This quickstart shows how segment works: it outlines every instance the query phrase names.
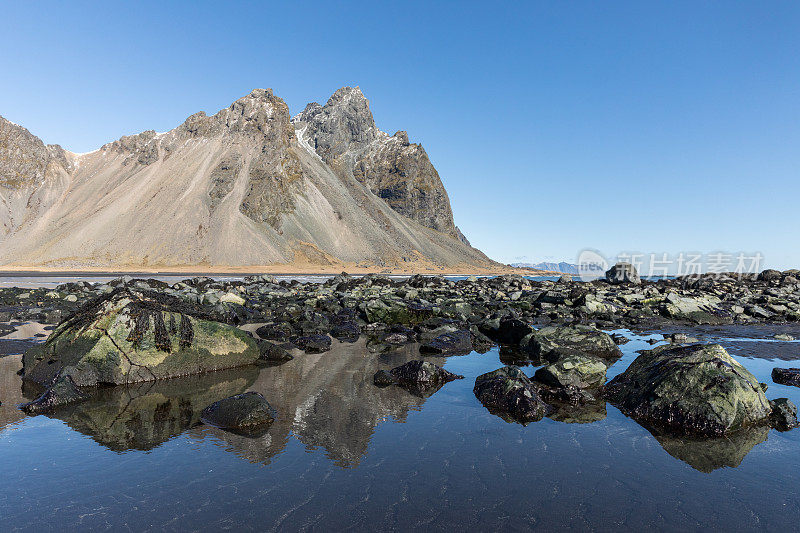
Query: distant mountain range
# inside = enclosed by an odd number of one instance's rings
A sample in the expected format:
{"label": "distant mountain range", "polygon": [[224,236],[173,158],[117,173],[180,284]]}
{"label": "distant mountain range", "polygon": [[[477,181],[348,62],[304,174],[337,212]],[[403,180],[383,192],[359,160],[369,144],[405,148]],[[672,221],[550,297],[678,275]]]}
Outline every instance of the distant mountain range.
{"label": "distant mountain range", "polygon": [[488,269],[502,267],[471,246],[455,225],[448,196],[438,174],[421,145],[412,143],[404,130],[391,135],[377,129],[368,102],[358,87],[337,89],[324,106],[313,102],[293,118],[286,103],[269,89],[257,89],[211,116],[199,111],[172,130],[161,133],[147,131],[111,142],[92,152],[77,155],[56,145],[47,145],[24,128],[0,117],[0,265],[14,268],[119,269],[190,267],[215,268],[286,265],[288,272],[301,265],[337,268],[397,268],[420,271],[460,268]]}
{"label": "distant mountain range", "polygon": [[563,262],[556,263],[554,262],[541,262],[537,263],[512,263],[510,266],[517,268],[526,268],[536,270],[554,271],[574,275],[578,275],[578,266],[574,264]]}

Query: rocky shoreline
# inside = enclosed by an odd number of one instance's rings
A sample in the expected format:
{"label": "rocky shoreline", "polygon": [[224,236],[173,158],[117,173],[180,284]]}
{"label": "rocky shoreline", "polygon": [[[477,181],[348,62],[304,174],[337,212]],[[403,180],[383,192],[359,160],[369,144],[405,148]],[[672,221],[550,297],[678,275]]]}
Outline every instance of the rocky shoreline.
{"label": "rocky shoreline", "polygon": [[[584,283],[565,276],[557,281],[533,281],[517,275],[457,280],[419,275],[400,280],[372,274],[357,278],[343,273],[320,283],[278,281],[267,274],[222,282],[200,276],[170,285],[160,281],[123,277],[106,284],[81,282],[63,284],[54,289],[0,289],[0,323],[35,321],[57,325],[45,343],[29,349],[23,358],[23,379],[44,391],[38,398],[22,407],[29,413],[45,412],[88,397],[96,388],[159,380],[245,365],[284,364],[300,354],[326,353],[334,340],[353,343],[364,336],[368,353],[381,354],[416,343],[422,356],[447,356],[486,351],[498,344],[505,367],[476,378],[474,395],[491,411],[510,421],[530,423],[561,409],[607,400],[657,434],[720,437],[752,427],[768,426],[783,430],[797,426],[795,406],[787,399],[766,400],[765,388],[720,346],[700,344],[682,334],[670,336],[672,344],[644,352],[623,374],[606,384],[606,370],[622,355],[616,343],[624,340],[603,332],[623,327],[639,331],[683,324],[787,324],[800,321],[800,284],[797,271],[765,271],[756,276],[719,275],[643,281],[629,264],[612,267],[605,279]],[[425,398],[456,377],[431,362],[419,362],[377,372],[374,379],[377,386],[398,386]],[[272,411],[265,399],[246,396],[245,413],[237,411],[235,397],[225,404],[235,420],[252,420],[252,410],[271,423]],[[526,376],[516,365],[541,366],[534,376]],[[237,424],[216,422],[237,432]]]}

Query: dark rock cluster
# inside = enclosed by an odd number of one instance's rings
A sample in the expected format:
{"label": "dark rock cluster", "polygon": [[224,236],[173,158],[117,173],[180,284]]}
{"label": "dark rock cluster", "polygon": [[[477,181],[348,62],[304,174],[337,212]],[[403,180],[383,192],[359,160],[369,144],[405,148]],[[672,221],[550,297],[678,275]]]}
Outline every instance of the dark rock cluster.
{"label": "dark rock cluster", "polygon": [[[0,289],[1,319],[62,321],[47,343],[25,355],[25,377],[49,388],[38,402],[47,408],[70,396],[70,386],[124,383],[216,370],[208,364],[205,342],[224,348],[225,354],[213,356],[214,365],[282,364],[301,352],[324,353],[332,347],[332,338],[349,343],[365,337],[367,351],[381,354],[412,343],[423,356],[447,356],[485,351],[499,343],[505,367],[476,378],[474,394],[491,412],[524,424],[546,417],[581,421],[576,406],[588,412],[587,421],[604,416],[605,399],[661,436],[676,433],[705,436],[724,436],[743,429],[765,425],[788,430],[796,425],[796,411],[788,399],[766,400],[763,386],[720,346],[694,344],[686,334],[674,334],[671,345],[645,352],[623,373],[606,385],[606,370],[620,358],[622,337],[609,335],[599,328],[649,326],[674,323],[793,322],[800,316],[800,287],[793,272],[765,272],[758,276],[740,279],[731,276],[686,278],[652,281],[638,279],[634,271],[618,265],[620,276],[588,283],[567,280],[535,281],[519,276],[454,280],[416,275],[402,280],[374,274],[354,278],[344,273],[319,284],[277,280],[269,276],[251,276],[239,281],[220,281],[199,277],[169,285],[159,281],[121,278],[107,284],[71,283],[49,290]],[[375,385],[399,385],[422,398],[458,377],[427,361],[412,361],[394,369],[379,371],[374,377]],[[775,369],[776,383],[798,384],[796,371]],[[513,364],[530,362],[542,367],[530,378]],[[255,336],[230,326],[250,324]],[[121,352],[105,360],[97,354]]]}

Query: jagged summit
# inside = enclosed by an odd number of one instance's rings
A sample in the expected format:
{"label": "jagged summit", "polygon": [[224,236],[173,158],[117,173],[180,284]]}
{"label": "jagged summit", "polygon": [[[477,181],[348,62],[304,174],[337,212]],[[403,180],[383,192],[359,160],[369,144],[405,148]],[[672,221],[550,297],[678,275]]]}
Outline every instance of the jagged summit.
{"label": "jagged summit", "polygon": [[199,111],[175,128],[162,134],[151,130],[121,138],[84,155],[47,145],[24,129],[0,117],[0,265],[63,268],[124,268],[190,265],[217,267],[278,264],[335,265],[359,264],[412,269],[495,265],[468,244],[454,225],[447,193],[421,145],[410,143],[406,132],[400,131],[391,136],[377,128],[367,100],[358,87],[342,87],[323,105],[312,103],[292,119],[287,104],[270,89],[256,89],[211,116]]}

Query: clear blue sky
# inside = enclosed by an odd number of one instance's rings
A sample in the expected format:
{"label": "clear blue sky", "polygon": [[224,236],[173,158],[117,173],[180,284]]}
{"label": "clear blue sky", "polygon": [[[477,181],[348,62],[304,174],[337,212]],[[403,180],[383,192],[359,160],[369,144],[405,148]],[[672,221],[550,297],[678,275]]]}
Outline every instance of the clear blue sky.
{"label": "clear blue sky", "polygon": [[0,114],[27,127],[46,141],[77,152],[88,151],[118,137],[148,129],[167,131],[198,110],[213,113],[256,87],[272,87],[295,114],[309,101],[323,102],[341,85],[359,85],[368,98],[379,127],[391,133],[402,128],[426,148],[449,192],[457,223],[476,246],[498,260],[572,260],[586,246],[605,252],[760,251],[771,267],[800,267],[800,2],[555,2],[467,2],[253,3],[205,2],[4,2],[0,19]]}

